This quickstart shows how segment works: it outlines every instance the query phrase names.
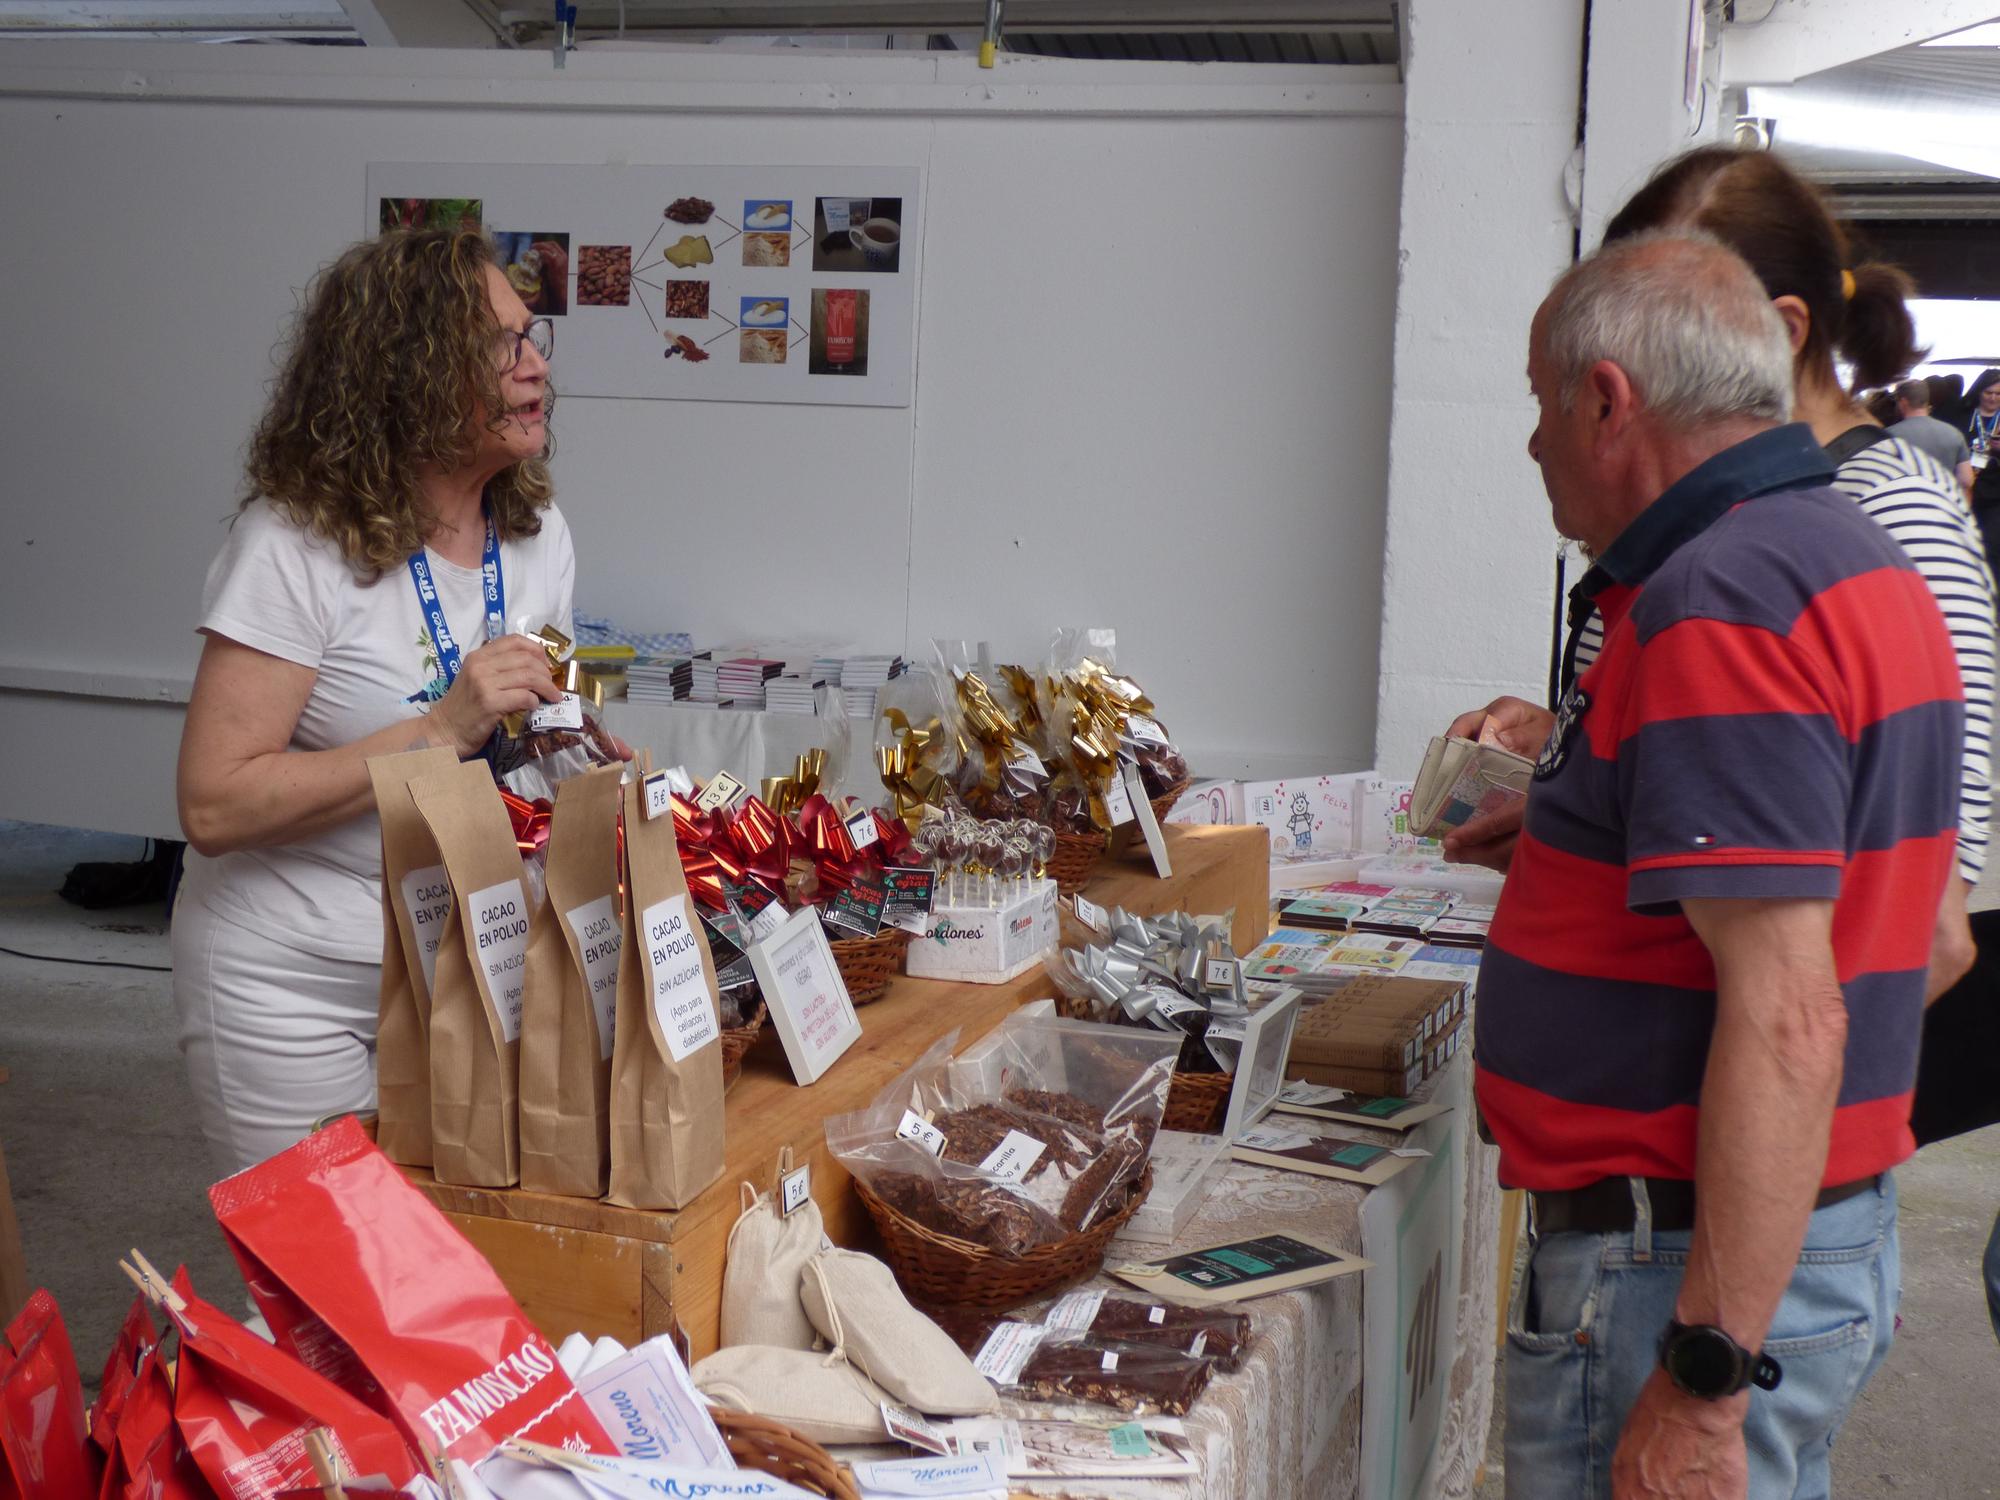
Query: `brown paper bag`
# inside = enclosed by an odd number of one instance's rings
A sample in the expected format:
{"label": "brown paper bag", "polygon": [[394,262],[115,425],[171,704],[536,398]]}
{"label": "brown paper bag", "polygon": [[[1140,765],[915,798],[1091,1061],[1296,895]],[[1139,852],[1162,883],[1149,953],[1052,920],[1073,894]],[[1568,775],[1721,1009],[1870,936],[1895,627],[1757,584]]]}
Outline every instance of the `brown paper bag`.
{"label": "brown paper bag", "polygon": [[622,767],[607,766],[568,779],[557,785],[546,855],[546,899],[531,928],[520,1046],[520,1183],[525,1190],[597,1198],[607,1190],[609,1164],[609,1100],[613,1031],[622,941],[617,840]]}
{"label": "brown paper bag", "polygon": [[450,905],[449,885],[437,847],[408,790],[410,781],[449,770],[457,761],[451,750],[442,747],[373,758],[367,762],[380,818],[383,862],[382,895],[384,922],[377,1042],[378,1144],[391,1159],[404,1165],[429,1166],[432,1160],[428,1039],[431,971]]}
{"label": "brown paper bag", "polygon": [[636,779],[623,788],[626,899],[612,1070],[610,1200],[625,1207],[679,1209],[720,1178],[723,1170],[722,1066],[716,982],[711,957],[682,872],[671,817],[645,818],[643,785]]}
{"label": "brown paper bag", "polygon": [[411,794],[438,845],[451,880],[453,899],[435,966],[430,1027],[433,1169],[439,1181],[472,1186],[510,1187],[518,1178],[517,1096],[519,1035],[531,912],[522,863],[506,811],[484,761],[470,761],[412,783]]}

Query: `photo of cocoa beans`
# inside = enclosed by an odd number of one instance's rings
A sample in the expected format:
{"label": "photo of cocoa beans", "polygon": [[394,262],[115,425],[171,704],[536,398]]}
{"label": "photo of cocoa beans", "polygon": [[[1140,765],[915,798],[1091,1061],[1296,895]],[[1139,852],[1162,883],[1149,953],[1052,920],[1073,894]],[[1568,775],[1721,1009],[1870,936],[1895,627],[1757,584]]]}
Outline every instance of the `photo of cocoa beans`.
{"label": "photo of cocoa beans", "polygon": [[669,280],[665,285],[664,315],[669,319],[706,319],[709,315],[709,283],[699,280]]}
{"label": "photo of cocoa beans", "polygon": [[631,251],[629,246],[581,246],[577,252],[578,277],[577,286],[577,303],[583,306],[625,306],[629,304],[631,284]]}

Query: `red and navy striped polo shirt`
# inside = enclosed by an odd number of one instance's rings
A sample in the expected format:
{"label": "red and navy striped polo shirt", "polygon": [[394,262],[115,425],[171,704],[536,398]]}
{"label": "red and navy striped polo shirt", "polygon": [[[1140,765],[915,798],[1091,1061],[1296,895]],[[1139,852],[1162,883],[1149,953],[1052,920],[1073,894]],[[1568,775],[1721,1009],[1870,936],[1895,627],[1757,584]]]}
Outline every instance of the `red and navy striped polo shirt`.
{"label": "red and navy striped polo shirt", "polygon": [[1480,973],[1476,1049],[1478,1098],[1508,1185],[1552,1192],[1626,1174],[1691,1179],[1695,1170],[1697,1106],[1715,1013],[1713,962],[1678,906],[1682,898],[1833,898],[1833,953],[1848,1012],[1845,1064],[1824,1183],[1844,1183],[1891,1167],[1914,1149],[1908,1123],[1934,918],[1952,862],[1964,708],[1947,629],[1923,580],[1890,536],[1829,484],[1833,469],[1802,424],[1772,429],[1715,456],[1673,485],[1616,540],[1578,588],[1603,615],[1603,652],[1569,689],[1539,767]]}

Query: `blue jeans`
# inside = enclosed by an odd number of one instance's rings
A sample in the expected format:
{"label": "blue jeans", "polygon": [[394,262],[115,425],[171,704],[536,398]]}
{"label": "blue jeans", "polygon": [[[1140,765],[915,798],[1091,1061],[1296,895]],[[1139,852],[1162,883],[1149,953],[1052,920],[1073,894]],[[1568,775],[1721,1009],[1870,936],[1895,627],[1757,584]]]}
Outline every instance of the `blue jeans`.
{"label": "blue jeans", "polygon": [[2000,1215],[1996,1215],[1994,1227],[1985,1251],[1983,1269],[1989,1315],[1994,1327],[1996,1337],[2000,1337]]}
{"label": "blue jeans", "polygon": [[[1508,1500],[1611,1496],[1611,1461],[1627,1415],[1657,1364],[1658,1338],[1672,1314],[1692,1234],[1654,1231],[1644,1221],[1635,1231],[1612,1234],[1563,1233],[1539,1238],[1509,1311],[1506,1358],[1505,1478]],[[1796,1271],[1763,1348],[1783,1368],[1776,1391],[1752,1390],[1746,1425],[1750,1500],[1816,1500],[1829,1495],[1830,1447],[1852,1403],[1889,1348],[1900,1294],[1895,1186],[1886,1173],[1879,1187],[1813,1213]]]}

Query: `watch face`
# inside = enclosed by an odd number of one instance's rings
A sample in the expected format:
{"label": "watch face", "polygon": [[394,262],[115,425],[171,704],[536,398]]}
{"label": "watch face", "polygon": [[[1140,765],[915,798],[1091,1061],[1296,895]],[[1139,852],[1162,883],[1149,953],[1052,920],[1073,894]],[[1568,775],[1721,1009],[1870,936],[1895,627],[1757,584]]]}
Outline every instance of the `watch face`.
{"label": "watch face", "polygon": [[1732,1393],[1739,1383],[1738,1350],[1728,1336],[1711,1327],[1695,1327],[1682,1332],[1667,1349],[1665,1362],[1670,1376],[1688,1393],[1699,1396],[1716,1397]]}

